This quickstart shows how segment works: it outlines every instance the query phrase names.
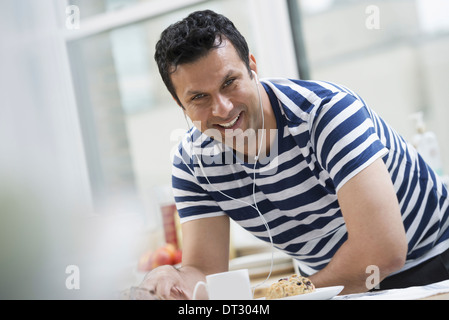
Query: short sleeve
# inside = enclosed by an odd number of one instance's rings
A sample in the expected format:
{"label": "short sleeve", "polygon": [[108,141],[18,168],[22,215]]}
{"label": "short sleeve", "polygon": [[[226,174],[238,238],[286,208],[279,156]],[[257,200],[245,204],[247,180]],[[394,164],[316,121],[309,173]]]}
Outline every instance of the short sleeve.
{"label": "short sleeve", "polygon": [[374,162],[376,160],[384,156],[388,151],[380,139],[376,132],[374,123],[370,113],[364,103],[353,96],[344,92],[337,92],[322,100],[311,120],[311,141],[316,153],[318,162],[329,174],[334,183],[337,191],[350,179]]}
{"label": "short sleeve", "polygon": [[172,172],[172,185],[173,193],[181,224],[182,223],[198,219],[221,216],[225,214],[214,199],[210,195],[201,185],[195,176],[195,172],[198,168],[198,164],[193,160],[195,156],[186,151],[190,148],[184,148],[182,144],[181,144],[173,159]]}

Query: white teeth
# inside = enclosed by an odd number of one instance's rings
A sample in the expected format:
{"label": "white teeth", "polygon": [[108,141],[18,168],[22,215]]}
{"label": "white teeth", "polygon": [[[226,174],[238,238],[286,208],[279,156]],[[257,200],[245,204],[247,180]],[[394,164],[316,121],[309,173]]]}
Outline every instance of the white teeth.
{"label": "white teeth", "polygon": [[232,121],[228,123],[224,124],[220,124],[221,127],[226,128],[230,128],[235,125],[235,124],[238,120],[240,116],[240,115],[238,116]]}

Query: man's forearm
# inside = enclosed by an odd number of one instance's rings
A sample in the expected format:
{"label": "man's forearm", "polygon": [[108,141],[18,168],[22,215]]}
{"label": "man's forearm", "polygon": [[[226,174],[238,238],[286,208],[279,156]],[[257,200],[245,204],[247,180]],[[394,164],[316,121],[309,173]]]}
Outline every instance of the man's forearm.
{"label": "man's forearm", "polygon": [[[324,287],[340,285],[344,286],[343,294],[357,293],[369,291],[392,272],[400,268],[402,264],[399,258],[397,262],[393,259],[384,260],[375,258],[376,254],[370,254],[369,250],[354,249],[349,242],[345,242],[337,252],[327,266],[324,269],[309,277],[316,287]],[[371,266],[373,266],[376,273],[374,277],[373,275]],[[378,279],[377,283],[372,282],[373,279]]]}

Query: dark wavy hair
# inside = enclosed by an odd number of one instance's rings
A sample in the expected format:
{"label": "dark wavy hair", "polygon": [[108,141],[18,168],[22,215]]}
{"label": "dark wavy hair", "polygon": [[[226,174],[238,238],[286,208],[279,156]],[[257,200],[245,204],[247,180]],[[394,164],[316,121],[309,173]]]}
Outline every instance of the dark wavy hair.
{"label": "dark wavy hair", "polygon": [[160,40],[156,43],[156,52],[154,57],[158,66],[160,74],[168,90],[181,107],[182,104],[176,94],[170,75],[175,72],[178,65],[188,63],[194,62],[208,54],[209,50],[219,47],[225,39],[229,40],[233,45],[239,56],[245,64],[251,77],[249,61],[249,50],[248,45],[245,39],[230,20],[224,16],[209,10],[194,12],[184,19],[170,26],[162,32]]}

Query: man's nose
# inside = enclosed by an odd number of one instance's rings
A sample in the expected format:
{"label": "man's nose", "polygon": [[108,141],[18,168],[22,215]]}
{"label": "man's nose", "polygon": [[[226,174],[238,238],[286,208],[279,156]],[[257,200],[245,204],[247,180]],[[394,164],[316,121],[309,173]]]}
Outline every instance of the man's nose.
{"label": "man's nose", "polygon": [[215,99],[213,107],[212,114],[217,117],[227,118],[229,114],[233,107],[233,105],[230,99],[222,95],[218,95]]}

